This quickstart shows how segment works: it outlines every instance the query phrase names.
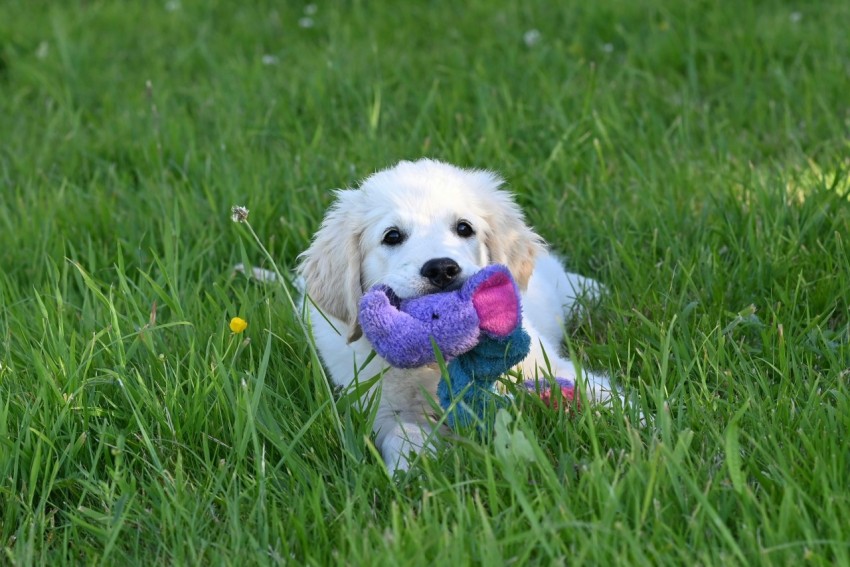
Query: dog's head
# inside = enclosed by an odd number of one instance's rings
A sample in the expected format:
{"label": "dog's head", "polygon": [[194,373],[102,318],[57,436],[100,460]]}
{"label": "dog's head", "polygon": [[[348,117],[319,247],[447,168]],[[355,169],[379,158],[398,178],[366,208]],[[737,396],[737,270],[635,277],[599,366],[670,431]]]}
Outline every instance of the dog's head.
{"label": "dog's head", "polygon": [[416,162],[404,162],[368,177],[358,189],[339,191],[311,245],[302,255],[298,270],[305,280],[307,294],[324,313],[347,323],[351,338],[356,338],[358,301],[365,291],[377,284],[386,284],[402,299],[455,289],[487,264],[498,263],[506,265],[521,288],[525,288],[533,270],[535,257],[542,245],[542,240],[526,223],[522,213],[510,194],[502,189],[503,180],[489,171],[466,170],[432,160],[421,160]]}

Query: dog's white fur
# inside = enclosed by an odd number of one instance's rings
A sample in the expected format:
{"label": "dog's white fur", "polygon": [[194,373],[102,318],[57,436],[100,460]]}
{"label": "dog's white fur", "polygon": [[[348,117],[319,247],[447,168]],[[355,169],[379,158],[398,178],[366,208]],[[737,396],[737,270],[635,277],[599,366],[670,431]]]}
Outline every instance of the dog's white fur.
{"label": "dog's white fur", "polygon": [[[310,247],[301,255],[298,269],[310,299],[312,328],[318,351],[334,383],[348,387],[357,373],[362,382],[383,371],[381,394],[374,426],[377,444],[389,469],[408,469],[410,451],[424,449],[432,431],[433,399],[441,373],[433,365],[409,370],[391,368],[379,356],[363,367],[372,349],[357,325],[358,302],[364,291],[379,283],[389,285],[402,299],[438,291],[420,272],[425,261],[438,258],[452,258],[462,269],[459,279],[464,279],[490,263],[506,264],[521,288],[525,328],[532,338],[532,350],[521,366],[526,377],[545,374],[577,379],[576,366],[560,355],[564,317],[575,309],[577,297],[599,292],[596,282],[565,271],[559,260],[547,251],[541,239],[528,225],[511,195],[501,188],[504,181],[493,172],[461,169],[438,161],[424,159],[414,162],[404,162],[368,177],[358,189],[339,190]],[[583,372],[588,398],[601,401],[611,398],[607,378]],[[392,247],[381,242],[389,229],[399,230],[406,240]],[[471,225],[475,234],[465,238],[457,234],[457,226],[462,220]]]}

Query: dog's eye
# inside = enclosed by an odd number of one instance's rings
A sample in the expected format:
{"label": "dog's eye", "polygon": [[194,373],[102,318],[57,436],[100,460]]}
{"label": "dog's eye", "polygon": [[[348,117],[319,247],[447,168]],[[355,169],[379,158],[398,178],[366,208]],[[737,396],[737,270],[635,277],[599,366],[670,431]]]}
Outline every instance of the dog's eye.
{"label": "dog's eye", "polygon": [[389,246],[395,246],[401,244],[404,240],[404,236],[401,231],[395,228],[391,228],[385,232],[382,240],[382,244]]}
{"label": "dog's eye", "polygon": [[473,236],[475,232],[471,225],[466,221],[459,221],[457,224],[455,229],[457,234],[461,237],[466,238]]}

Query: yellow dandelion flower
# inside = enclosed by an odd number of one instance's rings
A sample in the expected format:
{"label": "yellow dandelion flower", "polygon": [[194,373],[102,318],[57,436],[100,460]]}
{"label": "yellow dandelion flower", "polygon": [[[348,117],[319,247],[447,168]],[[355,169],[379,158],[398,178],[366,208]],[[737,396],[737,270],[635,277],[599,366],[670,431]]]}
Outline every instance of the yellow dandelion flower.
{"label": "yellow dandelion flower", "polygon": [[236,334],[242,333],[248,326],[248,322],[238,317],[235,317],[230,320],[229,326],[232,332]]}

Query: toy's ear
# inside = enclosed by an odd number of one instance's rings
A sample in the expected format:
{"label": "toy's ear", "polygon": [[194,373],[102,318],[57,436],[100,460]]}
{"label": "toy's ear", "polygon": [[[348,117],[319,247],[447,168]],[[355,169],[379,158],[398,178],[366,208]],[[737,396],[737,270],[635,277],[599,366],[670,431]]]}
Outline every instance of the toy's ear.
{"label": "toy's ear", "polygon": [[518,289],[508,270],[502,266],[492,266],[485,269],[486,278],[473,289],[471,299],[480,320],[480,329],[494,337],[505,337],[511,334],[521,322],[521,313]]}

